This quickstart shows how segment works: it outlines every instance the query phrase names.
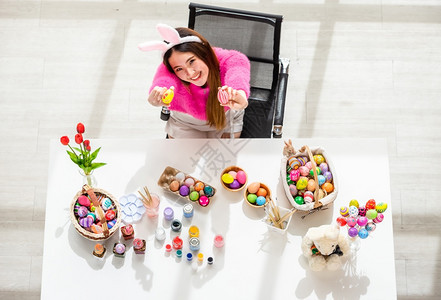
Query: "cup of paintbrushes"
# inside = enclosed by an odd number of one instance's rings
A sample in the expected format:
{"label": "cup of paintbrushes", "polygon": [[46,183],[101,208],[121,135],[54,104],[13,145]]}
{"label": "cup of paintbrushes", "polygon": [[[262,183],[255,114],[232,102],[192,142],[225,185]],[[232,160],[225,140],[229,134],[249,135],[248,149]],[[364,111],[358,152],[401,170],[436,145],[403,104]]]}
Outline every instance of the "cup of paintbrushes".
{"label": "cup of paintbrushes", "polygon": [[159,211],[160,199],[158,195],[154,193],[150,193],[147,187],[143,187],[143,192],[139,191],[138,192],[140,195],[144,205],[146,209],[146,213],[148,217],[153,218],[158,217],[159,213]]}
{"label": "cup of paintbrushes", "polygon": [[263,221],[264,221],[270,231],[273,231],[281,234],[285,234],[289,225],[291,221],[292,216],[296,210],[294,209],[291,210],[283,207],[276,206],[275,210],[271,205],[266,205],[265,210],[266,216]]}

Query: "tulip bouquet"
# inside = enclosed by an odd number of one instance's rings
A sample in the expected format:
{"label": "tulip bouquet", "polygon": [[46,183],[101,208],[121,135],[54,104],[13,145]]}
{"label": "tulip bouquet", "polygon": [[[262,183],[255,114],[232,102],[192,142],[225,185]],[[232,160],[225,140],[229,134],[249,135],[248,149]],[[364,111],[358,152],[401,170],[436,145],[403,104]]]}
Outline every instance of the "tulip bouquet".
{"label": "tulip bouquet", "polygon": [[83,134],[85,131],[85,127],[82,123],[78,123],[76,128],[78,133],[75,136],[75,142],[80,146],[76,147],[71,147],[69,143],[70,141],[67,135],[60,138],[60,142],[64,145],[69,147],[71,151],[67,150],[70,159],[82,169],[85,175],[90,175],[93,170],[100,167],[105,165],[107,163],[101,163],[93,162],[96,158],[101,148],[101,147],[92,152],[91,151],[90,140],[83,140]]}

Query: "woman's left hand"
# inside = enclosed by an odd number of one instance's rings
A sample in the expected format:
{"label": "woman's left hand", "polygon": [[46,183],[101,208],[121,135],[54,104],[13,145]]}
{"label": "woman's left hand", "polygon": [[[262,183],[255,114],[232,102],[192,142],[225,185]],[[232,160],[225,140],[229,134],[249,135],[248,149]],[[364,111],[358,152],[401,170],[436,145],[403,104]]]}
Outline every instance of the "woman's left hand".
{"label": "woman's left hand", "polygon": [[229,101],[225,104],[222,106],[227,106],[231,108],[231,109],[238,110],[245,109],[248,105],[248,101],[245,92],[242,90],[237,90],[227,86],[222,86],[224,87],[219,88],[219,90],[223,90],[227,92]]}

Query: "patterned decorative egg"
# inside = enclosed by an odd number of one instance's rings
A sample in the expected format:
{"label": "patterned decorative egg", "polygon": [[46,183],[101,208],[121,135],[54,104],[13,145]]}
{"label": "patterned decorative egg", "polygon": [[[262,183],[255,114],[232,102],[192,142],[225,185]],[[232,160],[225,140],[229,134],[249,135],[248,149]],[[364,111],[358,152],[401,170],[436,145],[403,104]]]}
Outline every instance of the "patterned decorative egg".
{"label": "patterned decorative egg", "polygon": [[376,218],[378,214],[376,210],[372,209],[368,210],[367,209],[366,216],[367,218],[371,220],[375,219]]}
{"label": "patterned decorative egg", "polygon": [[301,166],[306,166],[304,165],[308,162],[308,158],[303,156],[301,156],[296,159],[300,162]]}
{"label": "patterned decorative egg", "polygon": [[377,225],[372,222],[368,222],[365,227],[368,232],[372,232],[375,231],[376,227],[376,226]]}
{"label": "patterned decorative egg", "polygon": [[331,172],[329,171],[327,171],[323,173],[324,178],[325,176],[326,182],[331,182],[333,177]]}
{"label": "patterned decorative egg", "polygon": [[341,226],[345,226],[347,223],[346,218],[342,217],[338,217],[336,221],[337,221],[337,224]]}
{"label": "patterned decorative egg", "polygon": [[206,196],[204,195],[200,197],[198,201],[200,205],[204,207],[208,205],[210,203],[210,199]]}
{"label": "patterned decorative egg", "polygon": [[340,208],[340,212],[341,216],[346,217],[350,216],[349,215],[349,209],[347,207],[343,206]]}
{"label": "patterned decorative egg", "polygon": [[286,176],[286,180],[288,185],[293,184],[295,184],[295,182],[291,180],[291,179],[289,172]]}
{"label": "patterned decorative egg", "polygon": [[373,220],[374,223],[381,223],[384,219],[384,215],[382,213],[378,213],[376,218],[374,219]]}
{"label": "patterned decorative egg", "polygon": [[306,166],[302,166],[299,168],[301,176],[305,176],[305,177],[309,175],[309,170]]}
{"label": "patterned decorative egg", "polygon": [[294,200],[297,204],[302,205],[304,204],[304,198],[300,196],[296,196],[294,199]]}
{"label": "patterned decorative egg", "polygon": [[361,228],[358,233],[358,235],[361,239],[365,239],[367,238],[369,234],[367,230],[365,228]]}
{"label": "patterned decorative egg", "polygon": [[388,206],[387,207],[387,203],[381,202],[377,203],[377,204],[375,208],[378,213],[382,213],[386,211]]}
{"label": "patterned decorative egg", "polygon": [[368,223],[368,219],[366,217],[360,216],[359,218],[358,216],[357,223],[360,227],[363,227]]}
{"label": "patterned decorative egg", "polygon": [[199,192],[195,191],[192,191],[189,195],[190,200],[194,201],[198,200],[200,195],[199,196]]}
{"label": "patterned decorative egg", "polygon": [[288,159],[288,164],[291,168],[292,169],[296,170],[297,169],[301,166],[301,164],[298,159],[294,156],[290,156]]}
{"label": "patterned decorative egg", "polygon": [[318,154],[316,155],[314,155],[313,158],[317,165],[320,165],[321,163],[325,162],[325,160],[323,156],[324,155]]}
{"label": "patterned decorative egg", "polygon": [[334,187],[332,183],[326,182],[321,186],[323,187],[320,187],[328,193],[328,194],[332,192],[334,189]]}
{"label": "patterned decorative egg", "polygon": [[324,163],[319,164],[320,170],[321,168],[322,173],[324,173],[328,171],[329,171],[329,167],[327,163],[326,162],[322,162]]}
{"label": "patterned decorative egg", "polygon": [[354,206],[358,208],[359,208],[359,203],[356,199],[352,199],[349,203],[349,206]]}
{"label": "patterned decorative egg", "polygon": [[374,199],[371,199],[367,201],[365,206],[366,210],[376,209],[374,208],[376,208],[376,203]]}
{"label": "patterned decorative egg", "polygon": [[359,216],[366,216],[366,210],[364,206],[359,206]]}
{"label": "patterned decorative egg", "polygon": [[303,196],[304,197],[304,201],[307,203],[310,203],[314,201],[314,194],[310,191],[306,191]]}
{"label": "patterned decorative egg", "polygon": [[357,217],[358,215],[358,208],[354,206],[350,206],[349,209],[349,215],[352,217]]}
{"label": "patterned decorative egg", "polygon": [[106,198],[102,200],[101,205],[104,211],[106,211],[111,208],[113,204],[111,200],[108,198]]}
{"label": "patterned decorative egg", "polygon": [[289,189],[290,193],[292,196],[296,196],[298,192],[298,191],[295,185],[294,184],[290,184],[292,185],[289,185]]}
{"label": "patterned decorative egg", "polygon": [[247,176],[245,172],[241,170],[239,171],[238,171],[236,175],[236,179],[239,183],[243,185],[244,184],[245,184],[247,180]]}
{"label": "patterned decorative egg", "polygon": [[205,195],[205,196],[210,197],[212,197],[214,195],[214,191],[213,187],[212,187],[208,185],[206,186],[205,186],[203,190]]}
{"label": "patterned decorative egg", "polygon": [[[321,169],[318,167],[316,167],[316,171],[317,175],[320,175],[321,173]],[[312,178],[314,175],[314,173],[312,169],[311,169],[309,173],[309,174]]]}
{"label": "patterned decorative egg", "polygon": [[307,189],[309,191],[315,191],[316,186],[315,181],[314,179],[310,179],[308,180]]}
{"label": "patterned decorative egg", "polygon": [[296,184],[296,188],[299,190],[305,189],[306,188],[308,184],[308,180],[307,178],[302,176],[303,177],[300,177]]}
{"label": "patterned decorative egg", "polygon": [[347,221],[347,225],[351,227],[355,227],[353,226],[357,225],[357,219],[353,217],[348,217],[346,221]]}
{"label": "patterned decorative egg", "polygon": [[325,183],[326,179],[323,175],[319,175],[317,176],[318,180],[319,186],[321,186]]}
{"label": "patterned decorative egg", "polygon": [[297,181],[300,177],[300,170],[298,169],[294,170],[294,169],[290,171],[290,179],[293,181]]}
{"label": "patterned decorative egg", "polygon": [[358,235],[358,232],[357,228],[353,227],[350,227],[348,230],[348,234],[350,237],[354,237]]}
{"label": "patterned decorative egg", "polygon": [[88,212],[89,214],[89,209],[88,211],[87,207],[83,206],[80,206],[78,210],[78,216],[82,218],[86,216],[87,216]]}
{"label": "patterned decorative egg", "polygon": [[313,162],[309,161],[304,165],[309,169],[307,170],[311,170],[312,168],[312,163]]}

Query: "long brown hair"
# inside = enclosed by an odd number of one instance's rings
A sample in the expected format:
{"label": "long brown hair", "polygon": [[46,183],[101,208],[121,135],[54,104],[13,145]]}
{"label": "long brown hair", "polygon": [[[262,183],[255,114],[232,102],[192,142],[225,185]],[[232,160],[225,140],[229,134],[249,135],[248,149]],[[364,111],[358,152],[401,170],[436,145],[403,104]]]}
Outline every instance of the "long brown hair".
{"label": "long brown hair", "polygon": [[[173,51],[184,52],[192,52],[208,66],[209,72],[207,80],[207,84],[209,88],[209,93],[206,108],[206,113],[209,125],[214,127],[219,130],[225,127],[226,121],[224,109],[219,103],[217,96],[218,89],[221,85],[219,66],[219,62],[214,51],[208,41],[201,35],[197,32],[188,28],[180,27],[176,29],[181,37],[190,36],[198,36],[203,43],[193,42],[189,42],[177,45],[168,50],[164,55],[163,62],[167,68],[171,73],[175,73],[169,62],[169,59]],[[189,83],[181,80],[185,85],[189,85]]]}

